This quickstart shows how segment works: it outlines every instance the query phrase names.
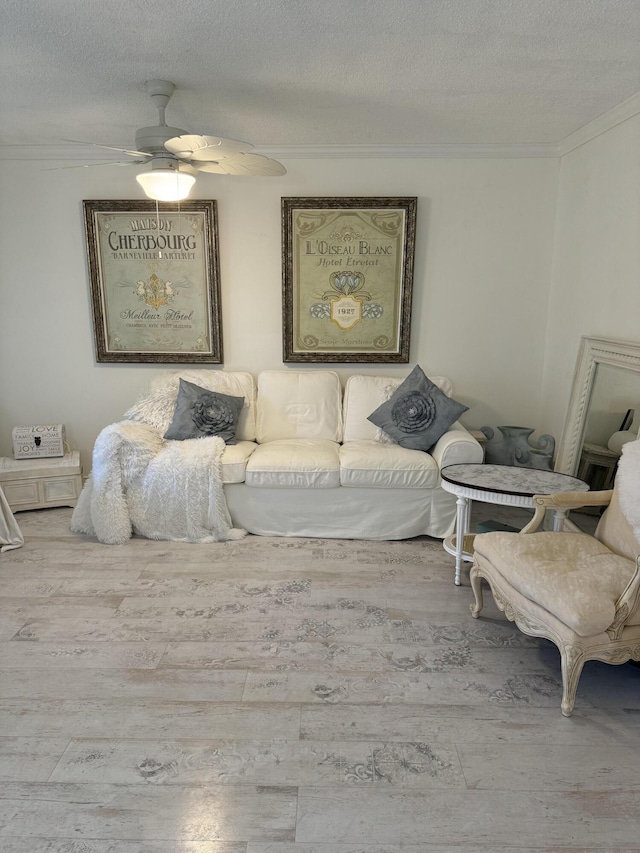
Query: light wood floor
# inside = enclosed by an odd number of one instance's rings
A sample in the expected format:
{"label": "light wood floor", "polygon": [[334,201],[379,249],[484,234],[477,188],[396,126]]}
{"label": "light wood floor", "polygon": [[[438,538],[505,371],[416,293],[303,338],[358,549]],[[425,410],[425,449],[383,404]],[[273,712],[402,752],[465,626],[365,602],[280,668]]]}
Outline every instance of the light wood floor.
{"label": "light wood floor", "polygon": [[468,576],[460,589],[452,584],[453,564],[439,542],[426,538],[394,543],[260,538],[203,546],[132,539],[126,546],[106,546],[69,532],[70,509],[18,514],[26,546],[0,556],[0,853],[401,853],[565,853],[640,850],[640,668],[587,663],[579,687],[576,711],[571,719],[561,717],[559,654],[550,643],[525,637],[496,610],[489,596],[483,619],[470,618]]}

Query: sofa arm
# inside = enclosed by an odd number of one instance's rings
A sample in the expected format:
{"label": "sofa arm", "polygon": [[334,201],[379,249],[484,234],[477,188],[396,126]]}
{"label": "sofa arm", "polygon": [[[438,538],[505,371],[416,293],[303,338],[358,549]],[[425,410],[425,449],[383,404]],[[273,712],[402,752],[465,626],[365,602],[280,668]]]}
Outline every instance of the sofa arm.
{"label": "sofa arm", "polygon": [[484,457],[484,453],[481,445],[459,422],[455,422],[451,427],[436,443],[430,452],[440,470],[447,465],[462,463],[481,463]]}

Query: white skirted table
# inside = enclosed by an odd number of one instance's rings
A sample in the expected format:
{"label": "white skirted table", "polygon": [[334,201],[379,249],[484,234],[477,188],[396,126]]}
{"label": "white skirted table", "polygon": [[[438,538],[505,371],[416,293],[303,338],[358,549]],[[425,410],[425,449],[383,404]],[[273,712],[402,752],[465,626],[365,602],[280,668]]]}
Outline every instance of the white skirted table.
{"label": "white skirted table", "polygon": [[2,552],[20,547],[24,544],[24,539],[19,527],[13,515],[8,502],[0,485],[0,552]]}
{"label": "white skirted table", "polygon": [[[454,536],[448,537],[443,544],[446,551],[456,557],[455,584],[460,585],[462,561],[473,561],[473,537],[470,533],[471,504],[473,500],[500,505],[529,508],[534,508],[533,496],[571,491],[589,491],[589,485],[578,478],[550,471],[513,466],[477,463],[461,463],[444,467],[441,472],[442,488],[457,496],[456,532]],[[557,508],[554,514],[553,531],[562,530],[566,509]]]}

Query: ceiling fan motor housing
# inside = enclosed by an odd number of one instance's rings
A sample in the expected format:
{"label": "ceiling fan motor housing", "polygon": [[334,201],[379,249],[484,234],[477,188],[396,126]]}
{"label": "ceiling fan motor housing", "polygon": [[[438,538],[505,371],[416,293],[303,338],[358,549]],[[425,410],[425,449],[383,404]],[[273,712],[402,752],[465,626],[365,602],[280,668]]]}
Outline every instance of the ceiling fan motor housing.
{"label": "ceiling fan motor housing", "polygon": [[163,125],[140,128],[136,133],[136,150],[151,154],[168,154],[164,144],[168,140],[188,133],[183,129]]}

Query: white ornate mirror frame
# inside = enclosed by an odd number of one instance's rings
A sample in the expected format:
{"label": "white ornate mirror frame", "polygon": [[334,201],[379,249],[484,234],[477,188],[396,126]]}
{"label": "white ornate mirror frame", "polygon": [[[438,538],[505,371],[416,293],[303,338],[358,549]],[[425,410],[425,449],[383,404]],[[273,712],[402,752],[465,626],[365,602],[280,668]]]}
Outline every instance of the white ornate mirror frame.
{"label": "white ornate mirror frame", "polygon": [[574,475],[578,469],[589,409],[589,405],[593,391],[598,365],[603,364],[609,365],[637,373],[640,381],[640,344],[600,338],[582,336],[580,344],[568,410],[554,469],[559,472]]}

